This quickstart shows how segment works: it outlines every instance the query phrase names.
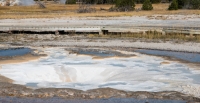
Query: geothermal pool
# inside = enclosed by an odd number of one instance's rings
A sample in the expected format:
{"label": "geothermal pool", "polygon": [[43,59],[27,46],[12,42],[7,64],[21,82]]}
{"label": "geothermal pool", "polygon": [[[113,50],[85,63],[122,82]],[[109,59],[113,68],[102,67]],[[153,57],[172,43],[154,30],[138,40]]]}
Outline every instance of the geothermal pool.
{"label": "geothermal pool", "polygon": [[15,81],[14,83],[26,85],[30,87],[37,88],[47,88],[51,87],[56,88],[71,88],[83,90],[86,90],[98,88],[104,88],[109,87],[122,90],[133,91],[148,91],[152,92],[163,91],[178,91],[184,93],[193,95],[199,97],[200,95],[200,70],[197,70],[179,62],[166,60],[160,57],[147,55],[134,52],[118,51],[125,54],[132,54],[137,55],[132,57],[116,57],[111,52],[109,58],[105,58],[93,59],[93,56],[87,55],[82,55],[72,54],[63,48],[45,48],[43,51],[49,55],[47,57],[41,58],[37,61],[32,61],[24,63],[16,64],[10,64],[2,65],[0,70],[0,74],[9,78]]}

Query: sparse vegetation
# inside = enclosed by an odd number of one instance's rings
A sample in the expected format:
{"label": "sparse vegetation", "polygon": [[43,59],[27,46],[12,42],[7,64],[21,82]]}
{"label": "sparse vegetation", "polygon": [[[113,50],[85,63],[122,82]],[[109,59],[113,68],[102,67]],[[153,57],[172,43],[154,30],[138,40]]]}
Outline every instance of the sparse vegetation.
{"label": "sparse vegetation", "polygon": [[91,7],[91,5],[84,4],[84,5],[79,6],[79,8],[77,12],[80,13],[89,13],[96,12],[96,9]]}

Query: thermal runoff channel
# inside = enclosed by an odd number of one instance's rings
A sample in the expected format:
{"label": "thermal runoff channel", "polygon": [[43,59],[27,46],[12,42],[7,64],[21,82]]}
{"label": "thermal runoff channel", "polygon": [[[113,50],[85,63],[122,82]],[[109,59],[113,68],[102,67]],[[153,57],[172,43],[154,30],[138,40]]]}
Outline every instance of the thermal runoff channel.
{"label": "thermal runoff channel", "polygon": [[[136,56],[128,57],[121,57],[113,56],[111,53],[109,57],[96,58],[90,55],[83,55],[71,53],[63,48],[45,48],[43,51],[49,55],[36,61],[32,61],[24,63],[2,65],[2,67],[0,70],[0,74],[14,80],[14,83],[26,85],[30,87],[37,88],[70,88],[83,90],[87,90],[97,88],[104,88],[108,87],[122,90],[131,91],[148,91],[152,92],[163,91],[178,91],[184,93],[191,94],[196,96],[200,96],[200,94],[197,89],[200,89],[200,82],[198,78],[200,78],[200,72],[181,63],[173,61],[166,60],[160,57],[146,55],[134,52],[120,51],[121,53],[128,54],[133,54]],[[98,56],[103,56],[102,54]]]}

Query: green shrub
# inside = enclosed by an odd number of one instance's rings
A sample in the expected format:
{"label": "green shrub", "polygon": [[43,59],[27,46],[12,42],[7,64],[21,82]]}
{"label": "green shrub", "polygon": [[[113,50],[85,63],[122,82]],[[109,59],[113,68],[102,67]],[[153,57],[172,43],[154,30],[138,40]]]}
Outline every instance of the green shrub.
{"label": "green shrub", "polygon": [[145,0],[142,6],[142,10],[152,10],[153,8],[151,3],[150,0]]}
{"label": "green shrub", "polygon": [[134,0],[116,0],[115,3],[115,5],[119,12],[120,11],[133,11],[135,9],[135,5]]}
{"label": "green shrub", "polygon": [[173,0],[168,9],[169,10],[178,10],[178,5],[177,0]]}

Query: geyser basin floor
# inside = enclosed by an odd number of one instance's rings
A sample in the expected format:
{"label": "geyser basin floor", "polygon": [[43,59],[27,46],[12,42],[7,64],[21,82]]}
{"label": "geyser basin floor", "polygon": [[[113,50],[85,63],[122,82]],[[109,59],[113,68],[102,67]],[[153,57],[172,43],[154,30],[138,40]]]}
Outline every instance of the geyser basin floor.
{"label": "geyser basin floor", "polygon": [[109,58],[105,59],[95,60],[90,56],[81,56],[73,54],[69,54],[65,49],[59,48],[48,48],[44,51],[49,53],[49,56],[38,61],[24,63],[18,64],[7,65],[3,65],[0,70],[0,74],[12,79],[18,84],[22,84],[30,86],[46,88],[50,87],[61,88],[72,88],[76,89],[87,90],[97,88],[103,88],[108,87],[125,90],[132,91],[178,91],[184,93],[193,95],[199,97],[200,95],[200,71],[196,70],[191,70],[193,69],[186,66],[186,65],[170,61],[169,60],[170,64],[162,64],[163,61],[167,61],[163,59],[163,58],[152,56],[143,55],[143,54],[134,53],[138,57],[124,58]]}

